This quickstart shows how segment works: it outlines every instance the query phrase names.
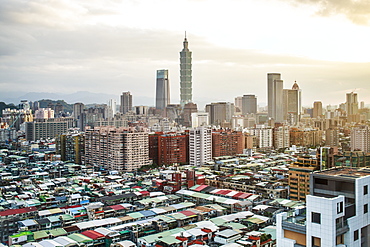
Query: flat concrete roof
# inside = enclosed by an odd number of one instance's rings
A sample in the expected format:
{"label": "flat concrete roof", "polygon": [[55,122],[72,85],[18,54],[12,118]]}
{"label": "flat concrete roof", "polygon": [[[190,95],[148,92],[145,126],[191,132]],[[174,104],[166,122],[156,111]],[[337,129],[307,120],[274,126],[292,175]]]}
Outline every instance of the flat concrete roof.
{"label": "flat concrete roof", "polygon": [[338,168],[327,169],[329,170],[317,171],[313,173],[316,174],[331,176],[338,176],[352,178],[350,177],[357,178],[368,176],[370,175],[370,168],[365,168],[347,167],[336,167]]}

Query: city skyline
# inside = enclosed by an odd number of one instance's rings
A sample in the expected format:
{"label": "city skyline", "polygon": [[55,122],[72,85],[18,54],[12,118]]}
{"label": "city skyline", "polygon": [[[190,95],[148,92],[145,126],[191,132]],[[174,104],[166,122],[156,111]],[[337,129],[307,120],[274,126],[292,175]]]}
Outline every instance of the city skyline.
{"label": "city skyline", "polygon": [[[220,101],[233,102],[235,97],[250,94],[256,95],[260,105],[267,105],[266,73],[280,73],[284,79],[284,88],[289,88],[296,80],[302,90],[302,106],[312,106],[314,101],[322,101],[324,105],[345,103],[346,94],[355,90],[359,97],[358,101],[370,102],[368,82],[369,52],[365,46],[370,39],[367,9],[359,2],[351,3],[351,10],[346,10],[344,4],[329,0],[326,8],[317,4],[304,4],[297,1],[212,1],[213,12],[203,12],[211,1],[181,1],[185,13],[192,11],[193,17],[184,21],[182,13],[175,16],[177,3],[163,0],[155,4],[142,1],[120,3],[113,1],[104,4],[100,1],[85,3],[77,1],[54,1],[47,4],[37,1],[26,3],[19,1],[6,1],[1,11],[0,25],[3,31],[1,37],[0,98],[7,98],[17,93],[38,92],[70,93],[87,90],[96,93],[116,94],[119,98],[117,91],[130,91],[134,97],[151,98],[154,106],[155,92],[155,71],[163,67],[169,69],[171,85],[171,103],[180,103],[180,73],[178,53],[186,29],[193,56],[193,101],[199,105]],[[156,15],[154,10],[162,7],[170,14],[171,22]],[[233,9],[233,13],[224,10],[226,2]],[[218,18],[220,13],[231,18]],[[352,9],[362,9],[357,15]],[[148,104],[135,101],[133,105]]]}

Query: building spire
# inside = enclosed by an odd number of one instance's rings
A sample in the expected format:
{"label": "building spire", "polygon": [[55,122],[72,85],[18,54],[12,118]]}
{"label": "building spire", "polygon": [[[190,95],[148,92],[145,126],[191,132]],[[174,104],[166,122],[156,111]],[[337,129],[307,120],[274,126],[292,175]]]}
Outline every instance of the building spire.
{"label": "building spire", "polygon": [[185,32],[185,36],[184,40],[183,45],[184,50],[188,50],[188,42],[186,36],[186,30]]}

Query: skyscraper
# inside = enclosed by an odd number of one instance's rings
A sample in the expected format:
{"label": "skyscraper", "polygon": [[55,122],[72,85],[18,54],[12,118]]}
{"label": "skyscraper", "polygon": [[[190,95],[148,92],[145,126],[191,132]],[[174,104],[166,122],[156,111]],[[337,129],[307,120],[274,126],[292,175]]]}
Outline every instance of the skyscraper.
{"label": "skyscraper", "polygon": [[164,69],[160,70],[157,70],[156,87],[156,108],[159,109],[164,109],[169,103],[170,105],[170,90],[169,79],[168,70]]}
{"label": "skyscraper", "polygon": [[232,117],[234,114],[234,104],[229,102],[216,102],[218,103],[214,103],[208,104],[206,106],[206,111],[207,113],[208,111],[209,115],[210,124],[218,125],[222,125],[225,122],[231,122]]}
{"label": "skyscraper", "polygon": [[287,120],[290,125],[295,125],[300,120],[302,105],[301,100],[302,98],[301,94],[301,90],[296,82],[292,85],[292,89],[284,89],[283,92],[284,101],[283,99],[284,105],[284,120]]}
{"label": "skyscraper", "polygon": [[120,112],[124,114],[132,110],[132,96],[130,92],[129,91],[127,92],[123,92],[120,98],[121,99]]}
{"label": "skyscraper", "polygon": [[242,98],[242,112],[244,115],[252,113],[257,113],[257,99],[255,95],[244,95]]}
{"label": "skyscraper", "polygon": [[357,93],[351,92],[346,94],[346,108],[347,116],[353,115],[358,113],[358,104]]}
{"label": "skyscraper", "polygon": [[282,77],[279,73],[268,73],[268,117],[272,118],[277,122],[282,122],[283,120],[283,80],[279,79]]}
{"label": "skyscraper", "polygon": [[74,127],[77,127],[83,130],[84,124],[85,124],[83,120],[82,114],[85,107],[83,103],[75,103],[73,106],[73,116],[75,123]]}
{"label": "skyscraper", "polygon": [[192,59],[191,57],[192,53],[188,48],[188,42],[186,36],[185,37],[183,44],[183,49],[180,53],[180,103],[182,107],[187,103],[192,102]]}
{"label": "skyscraper", "polygon": [[321,118],[323,114],[322,106],[322,102],[320,101],[315,101],[313,105],[313,118]]}

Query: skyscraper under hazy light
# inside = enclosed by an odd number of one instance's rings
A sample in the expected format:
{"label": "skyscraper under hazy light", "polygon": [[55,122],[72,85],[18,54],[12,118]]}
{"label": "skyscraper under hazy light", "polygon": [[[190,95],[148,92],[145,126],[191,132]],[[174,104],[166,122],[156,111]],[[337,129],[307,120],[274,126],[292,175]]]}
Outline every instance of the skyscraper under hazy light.
{"label": "skyscraper under hazy light", "polygon": [[186,36],[185,37],[183,44],[183,49],[180,53],[180,103],[182,107],[187,103],[192,102],[192,59],[191,57],[192,53],[188,48],[188,42]]}
{"label": "skyscraper under hazy light", "polygon": [[126,113],[132,110],[132,96],[130,92],[123,92],[120,98],[121,102],[120,109],[121,113],[125,114]]}
{"label": "skyscraper under hazy light", "polygon": [[268,117],[272,118],[277,122],[282,122],[283,120],[283,80],[280,79],[281,75],[278,73],[268,73]]}
{"label": "skyscraper under hazy light", "polygon": [[170,92],[169,77],[168,70],[164,69],[160,70],[157,70],[156,85],[156,108],[159,109],[164,109],[169,103],[170,105]]}

